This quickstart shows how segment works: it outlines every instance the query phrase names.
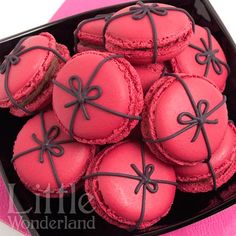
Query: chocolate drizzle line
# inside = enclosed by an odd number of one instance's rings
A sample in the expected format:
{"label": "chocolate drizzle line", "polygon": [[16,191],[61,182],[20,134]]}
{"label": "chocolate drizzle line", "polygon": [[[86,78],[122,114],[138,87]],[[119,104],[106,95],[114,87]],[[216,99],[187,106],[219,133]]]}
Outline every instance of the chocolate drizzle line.
{"label": "chocolate drizzle line", "polygon": [[95,17],[88,19],[84,20],[78,24],[78,25],[75,31],[74,32],[74,52],[76,53],[78,52],[77,47],[78,42],[79,44],[79,40],[77,36],[78,32],[81,30],[82,26],[90,22],[102,19],[106,22],[111,18],[114,13],[110,13],[106,14],[100,14],[95,16]]}
{"label": "chocolate drizzle line", "polygon": [[217,57],[216,54],[219,53],[219,49],[213,49],[211,32],[210,31],[209,29],[205,27],[206,33],[207,31],[208,45],[204,38],[200,38],[203,48],[200,47],[193,44],[189,44],[189,48],[190,47],[200,52],[196,54],[195,57],[196,62],[201,65],[206,65],[204,76],[207,77],[209,73],[210,66],[211,64],[213,68],[216,73],[216,74],[220,75],[223,73],[223,69],[222,66],[224,66],[227,70],[228,74],[230,73],[230,69],[228,65]]}
{"label": "chocolate drizzle line", "polygon": [[[97,66],[84,86],[83,87],[82,81],[80,77],[76,75],[72,75],[68,80],[69,88],[55,80],[53,80],[53,83],[60,88],[75,98],[75,100],[65,104],[64,107],[67,108],[74,106],[74,108],[70,122],[69,129],[70,137],[73,137],[73,131],[74,123],[76,115],[80,108],[81,108],[83,115],[86,120],[90,120],[90,116],[88,113],[85,104],[95,107],[99,109],[117,116],[135,120],[141,120],[141,116],[134,116],[122,113],[109,108],[104,107],[104,106],[94,102],[101,97],[103,92],[101,87],[97,85],[91,85],[95,78],[97,74],[100,70],[104,64],[110,60],[117,58],[121,58],[124,56],[118,55],[110,55],[102,60]],[[94,90],[94,95],[88,95]]]}
{"label": "chocolate drizzle line", "polygon": [[211,163],[210,160],[212,156],[212,152],[210,142],[205,128],[205,124],[211,124],[213,125],[218,123],[217,119],[212,120],[208,119],[212,114],[225,104],[226,100],[226,96],[223,96],[222,101],[209,111],[209,107],[210,105],[208,100],[202,99],[196,103],[186,83],[180,76],[176,74],[167,73],[164,75],[174,77],[183,87],[189,99],[195,114],[191,114],[190,112],[183,112],[178,115],[177,119],[178,123],[186,126],[173,134],[166,137],[157,139],[158,140],[145,139],[144,142],[155,143],[159,143],[167,141],[174,138],[192,128],[196,126],[196,131],[191,141],[191,142],[195,142],[198,138],[201,132],[202,133],[205,143],[207,150],[207,155],[206,160],[203,162],[207,164],[213,179],[213,184],[215,192],[217,190],[216,179],[216,175]]}
{"label": "chocolate drizzle line", "polygon": [[5,74],[4,87],[7,95],[11,103],[16,107],[20,109],[26,113],[30,115],[31,115],[35,114],[26,109],[23,105],[18,103],[13,97],[10,91],[8,83],[9,83],[9,75],[11,67],[16,65],[20,62],[21,58],[20,57],[26,53],[30,51],[38,49],[42,50],[46,50],[51,52],[63,62],[66,63],[66,59],[57,51],[54,49],[43,46],[34,46],[27,48],[26,49],[24,45],[21,44],[29,37],[23,37],[17,44],[13,50],[9,55],[5,56],[5,60],[3,62],[0,66],[0,74]]}
{"label": "chocolate drizzle line", "polygon": [[39,145],[35,147],[33,147],[23,152],[14,155],[11,161],[13,162],[25,155],[31,153],[35,151],[40,151],[39,157],[39,161],[42,165],[44,162],[44,153],[46,152],[52,171],[56,182],[59,189],[63,191],[63,187],[61,182],[57,171],[53,160],[53,157],[62,157],[64,154],[64,148],[60,145],[62,144],[71,143],[74,141],[71,139],[56,141],[55,141],[59,135],[60,134],[60,130],[59,126],[55,125],[51,126],[47,131],[46,129],[45,122],[43,113],[41,111],[40,116],[40,118],[43,137],[43,140],[40,140],[35,133],[32,134],[32,138],[35,143]]}
{"label": "chocolate drizzle line", "polygon": [[195,23],[191,15],[185,10],[180,8],[172,7],[161,7],[156,3],[149,5],[144,4],[142,1],[138,1],[136,6],[132,6],[130,7],[128,12],[120,13],[122,14],[112,16],[106,23],[103,30],[103,36],[104,46],[106,41],[105,38],[106,31],[110,23],[115,20],[119,18],[124,16],[131,15],[133,20],[140,20],[147,16],[151,25],[153,38],[153,63],[157,63],[157,52],[158,48],[157,41],[158,35],[157,37],[157,32],[154,19],[153,18],[153,14],[160,16],[164,16],[168,15],[168,11],[177,11],[185,13],[189,18],[192,23],[192,27],[194,32],[195,30]]}
{"label": "chocolate drizzle line", "polygon": [[144,143],[141,143],[141,154],[142,166],[142,170],[139,170],[137,166],[134,164],[130,164],[131,169],[133,169],[134,173],[134,175],[122,173],[104,172],[97,172],[83,177],[83,179],[90,179],[95,177],[104,176],[118,177],[136,180],[138,181],[138,183],[134,190],[134,194],[137,195],[141,189],[142,187],[142,198],[141,211],[140,216],[135,226],[130,229],[130,231],[132,231],[136,230],[140,227],[144,220],[146,204],[146,195],[147,191],[153,194],[158,192],[159,186],[157,185],[162,184],[166,184],[175,186],[179,185],[175,182],[174,182],[166,180],[152,179],[151,177],[152,175],[155,171],[155,166],[152,164],[146,164],[145,157]]}

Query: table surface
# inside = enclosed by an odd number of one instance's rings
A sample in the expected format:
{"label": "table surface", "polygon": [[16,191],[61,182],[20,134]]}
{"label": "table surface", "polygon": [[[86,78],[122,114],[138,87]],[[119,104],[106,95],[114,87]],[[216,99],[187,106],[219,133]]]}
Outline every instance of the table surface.
{"label": "table surface", "polygon": [[[25,0],[18,1],[12,0],[1,1],[0,16],[1,27],[0,34],[0,39],[46,23],[50,20],[54,20],[88,10],[101,7],[106,5],[110,5],[122,2],[128,2],[128,0],[65,0],[51,0],[53,1],[43,0],[39,1]],[[236,236],[236,206],[232,206],[224,211],[197,223],[165,235],[166,236]],[[236,28],[234,24],[236,18],[235,13],[234,0],[227,0],[227,4],[222,4],[222,0],[210,0],[212,4],[218,13],[231,34],[236,43]],[[5,224],[0,222],[0,235],[14,236],[23,235]],[[6,195],[0,177],[0,199]],[[1,217],[1,212],[5,209],[0,200],[0,219]]]}

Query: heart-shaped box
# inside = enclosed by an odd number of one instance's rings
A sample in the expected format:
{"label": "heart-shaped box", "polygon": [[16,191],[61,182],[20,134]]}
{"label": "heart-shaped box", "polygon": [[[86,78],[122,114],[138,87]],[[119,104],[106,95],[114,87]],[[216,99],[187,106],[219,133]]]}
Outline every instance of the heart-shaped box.
{"label": "heart-shaped box", "polygon": [[[87,200],[83,190],[79,190],[75,195],[61,199],[46,199],[37,197],[27,190],[20,181],[15,171],[11,162],[13,145],[17,134],[27,119],[17,118],[11,115],[5,110],[0,110],[0,117],[1,121],[0,130],[0,145],[1,149],[0,156],[0,168],[6,184],[14,194],[14,201],[25,222],[46,222],[44,227],[38,227],[33,224],[29,229],[32,235],[87,235],[100,235],[107,236],[113,235],[120,236],[137,235],[148,236],[161,234],[187,225],[207,217],[228,207],[236,202],[236,175],[226,184],[215,192],[196,194],[182,193],[178,191],[174,204],[169,214],[154,226],[145,230],[131,233],[115,227],[107,223],[94,213],[88,213],[89,210],[81,211],[78,206],[78,202],[84,207],[88,208],[87,204]],[[208,27],[221,45],[226,55],[231,69],[231,73],[227,81],[227,87],[225,91],[230,119],[236,122],[236,47],[230,35],[208,0],[162,0],[157,2],[171,4],[186,9],[193,17],[197,24]],[[51,23],[39,27],[0,41],[0,62],[10,52],[13,47],[23,36],[27,36],[47,31],[54,35],[57,41],[66,45],[73,51],[73,32],[79,22],[83,20],[94,16],[98,14],[111,13],[136,2],[130,2],[87,12],[70,17]],[[64,229],[62,224],[58,227],[51,227],[47,224],[52,220],[56,222],[64,222]],[[76,230],[70,228],[74,227],[68,227],[68,223],[81,220]]]}

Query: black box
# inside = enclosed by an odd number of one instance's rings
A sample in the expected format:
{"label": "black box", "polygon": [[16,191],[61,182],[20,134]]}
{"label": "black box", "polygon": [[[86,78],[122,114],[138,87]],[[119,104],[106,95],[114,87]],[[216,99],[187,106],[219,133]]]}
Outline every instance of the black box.
{"label": "black box", "polygon": [[[177,192],[175,201],[169,214],[155,225],[145,230],[131,233],[113,226],[107,223],[94,213],[96,229],[77,230],[55,229],[30,229],[31,235],[96,235],[109,236],[148,235],[156,235],[170,231],[187,225],[211,215],[228,207],[236,202],[236,174],[230,181],[215,192],[194,194]],[[20,213],[32,207],[30,212],[22,215],[25,220],[41,220],[45,219],[62,220],[67,216],[67,220],[91,219],[91,215],[84,215],[81,211],[76,214],[70,214],[71,198],[69,197],[64,198],[65,214],[58,214],[58,199],[50,199],[52,214],[48,214],[44,213],[36,214],[34,212],[36,206],[34,195],[26,189],[20,181],[15,171],[11,162],[13,144],[17,134],[27,119],[14,117],[5,110],[0,109],[0,116],[1,123],[0,128],[0,145],[1,149],[0,154],[0,169],[3,175],[6,185],[11,184],[15,184],[14,189],[14,201]],[[228,99],[227,102],[230,120],[236,121],[236,46],[227,30],[208,0],[161,0],[157,2],[171,4],[186,9],[194,18],[197,24],[210,28],[213,34],[219,42],[225,53],[231,69],[231,73],[227,81],[227,87],[225,93]],[[47,24],[0,41],[0,62],[4,59],[4,55],[7,55],[14,47],[20,38],[42,32],[47,31],[54,35],[58,42],[67,45],[72,53],[73,47],[73,32],[80,21],[94,16],[98,14],[113,12],[136,2],[131,2],[104,8],[87,12],[73,16],[51,23]],[[40,206],[43,213],[46,205],[46,199],[40,197]],[[76,201],[84,193],[82,189],[75,196]]]}

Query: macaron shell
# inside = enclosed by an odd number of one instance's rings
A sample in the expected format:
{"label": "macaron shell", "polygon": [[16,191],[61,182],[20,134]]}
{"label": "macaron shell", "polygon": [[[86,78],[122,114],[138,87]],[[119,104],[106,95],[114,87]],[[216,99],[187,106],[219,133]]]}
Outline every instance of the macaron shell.
{"label": "macaron shell", "polygon": [[162,63],[154,63],[156,64],[151,64],[136,66],[138,65],[134,66],[134,67],[139,75],[142,85],[144,93],[148,91],[148,90],[154,82],[160,78],[162,74],[164,69],[165,69],[165,65]]}
{"label": "macaron shell", "polygon": [[78,39],[79,39],[86,42],[97,45],[102,45],[103,43],[103,29],[105,24],[105,20],[103,19],[92,20],[88,19],[89,20],[82,21],[80,24],[82,23],[82,25],[79,29],[76,35]]}
{"label": "macaron shell", "polygon": [[[153,51],[153,34],[150,21],[148,17],[144,17],[139,20],[134,20],[131,15],[126,15],[114,20],[109,23],[105,34],[106,40],[106,48],[110,51],[117,53],[122,53],[134,63],[140,63],[144,62],[151,63]],[[187,44],[192,34],[192,23],[186,14],[178,11],[168,10],[168,14],[165,16],[161,16],[151,13],[156,27],[157,34],[158,56],[158,60],[161,61],[169,59],[180,52]],[[129,12],[130,6],[115,13],[113,17],[125,12]],[[165,4],[157,4],[161,7],[175,7]],[[137,50],[143,51],[138,54]],[[142,52],[143,57],[139,58]],[[152,4],[144,4],[149,6]],[[124,25],[126,26],[124,31]]]}
{"label": "macaron shell", "polygon": [[[133,64],[140,65],[153,63],[153,49],[147,49],[143,50],[139,49],[127,49],[115,46],[112,41],[106,43],[106,47],[107,51],[122,55],[130,62]],[[168,46],[162,49],[160,47],[158,50],[157,59],[157,63],[161,63],[170,60],[170,59],[175,57],[182,51],[187,47],[189,39],[190,39],[192,34],[188,32],[175,42],[172,47]]]}
{"label": "macaron shell", "polygon": [[[180,113],[187,112],[195,114],[189,99],[182,85],[172,77],[164,77],[160,82],[156,82],[151,88],[146,96],[145,101],[146,107],[144,110],[143,117],[142,132],[145,138],[155,140],[159,138],[163,138],[172,134],[185,127],[177,122],[177,118]],[[192,165],[196,163],[205,160],[207,156],[207,151],[205,142],[201,133],[195,142],[191,142],[196,130],[195,126],[174,138],[161,143],[148,143],[154,153],[156,148],[169,160],[181,165]],[[215,86],[203,78],[197,76],[180,74],[181,78],[184,80],[191,92],[196,103],[201,99],[205,99],[209,101],[209,111],[222,101],[223,97]],[[216,150],[224,137],[228,121],[226,105],[225,104],[207,118],[210,120],[218,119],[218,124],[204,124],[213,153]]]}
{"label": "macaron shell", "polygon": [[[32,92],[41,83],[44,74],[47,69],[55,56],[54,54],[46,50],[36,49],[23,54],[20,58],[20,62],[16,65],[12,65],[9,75],[9,88],[15,100],[17,100],[24,96],[26,96]],[[37,45],[48,47],[56,50],[56,42],[53,36],[48,33],[41,33],[40,35],[32,36],[26,39],[22,44],[27,48],[34,46],[39,46]],[[6,94],[4,86],[5,74],[0,74],[0,99],[3,103],[9,100]],[[21,72],[24,71],[24,73]]]}
{"label": "macaron shell", "polygon": [[[195,57],[199,52],[199,51],[189,46],[186,49],[174,58],[171,61],[174,72],[177,72],[189,74],[195,74],[200,76],[204,76],[206,67],[206,63],[205,65],[201,65],[196,61]],[[228,72],[226,67],[222,65],[223,70],[222,74],[218,75],[213,68],[212,63],[209,68],[209,72],[207,76],[206,77],[211,81],[222,91],[223,91],[225,87],[225,83],[228,75]],[[206,29],[196,25],[196,30],[192,37],[190,41],[190,43],[203,49],[205,49],[203,43],[201,42],[201,38],[202,38],[206,41],[207,45],[208,46],[209,46],[208,37]],[[217,58],[226,63],[227,63],[226,58],[223,51],[221,47],[213,35],[211,35],[212,43],[212,49],[215,50],[219,50],[219,52],[215,54]],[[203,60],[204,58],[205,57],[200,58]]]}
{"label": "macaron shell", "polygon": [[[121,227],[126,228],[135,224],[135,222],[139,219],[141,211],[142,195],[142,190],[136,195],[133,190],[137,187],[138,182],[135,180],[117,177],[110,177],[104,176],[91,180],[93,181],[88,180],[85,184],[87,187],[88,192],[95,196],[97,203],[93,203],[98,206],[101,215],[115,224]],[[140,143],[138,142],[131,142],[127,141],[115,145],[100,153],[97,157],[97,161],[91,165],[88,170],[87,175],[98,172],[105,172],[124,173],[134,175],[136,174],[130,165],[135,164],[142,171]],[[146,225],[155,223],[168,212],[174,199],[175,191],[175,186],[163,184],[158,184],[159,189],[157,193],[153,194],[147,191],[146,198],[145,219],[141,227]],[[175,174],[172,168],[154,158],[152,153],[145,147],[145,156],[146,164],[153,164],[156,170],[151,177],[151,179],[161,179],[175,182]]]}
{"label": "macaron shell", "polygon": [[[49,186],[53,193],[59,190],[50,164],[47,152],[44,152],[44,162],[41,164],[39,160],[40,156],[40,151],[36,151],[23,155],[14,161],[14,166],[22,182],[32,191],[41,195]],[[64,155],[60,157],[52,157],[54,163],[60,180],[64,188],[66,188],[77,183],[86,170],[89,159],[94,155],[95,150],[94,146],[74,142],[60,145],[64,148]],[[32,138],[31,134],[35,133],[40,140],[43,140],[40,116],[38,114],[27,122],[18,135],[14,147],[14,155],[16,155],[38,145]],[[51,126],[57,125],[55,116],[53,112],[50,111],[43,114],[47,131]],[[56,141],[63,140],[68,140],[69,138],[64,132],[60,132],[58,138],[57,136]]]}
{"label": "macaron shell", "polygon": [[[196,177],[178,177],[178,184],[179,182],[178,189],[181,191],[186,192],[197,193],[204,192],[208,192],[213,190],[213,179],[211,175],[207,174],[208,175],[204,175]],[[228,182],[235,173],[236,171],[236,153],[235,146],[231,154],[225,162],[221,167],[215,170],[216,172],[216,184],[217,188],[221,187],[224,184]]]}
{"label": "macaron shell", "polygon": [[[152,117],[148,118],[150,113],[150,108],[149,103],[150,105],[152,101],[154,96],[160,89],[165,87],[165,88],[169,87],[173,80],[166,80],[166,77],[162,77],[154,83],[149,89],[145,96],[145,101],[144,108],[142,114],[143,120],[142,118],[141,125],[141,132],[144,139],[150,139],[150,137],[154,139],[155,139],[156,135],[155,128],[152,122],[153,118]],[[161,147],[150,142],[146,142],[147,146],[148,146],[152,153],[154,153],[156,157],[165,163],[175,165],[176,163],[179,164],[183,165],[183,162],[179,161],[177,161],[173,158],[165,153],[165,152]]]}
{"label": "macaron shell", "polygon": [[[53,85],[50,81],[41,92],[32,102],[25,106],[26,109],[31,112],[39,111],[43,109],[49,105],[51,103],[52,99],[52,95]],[[70,54],[66,46],[59,44],[58,43],[56,47],[58,51],[66,60],[69,60],[70,58]],[[28,113],[26,113],[22,110],[16,107],[12,106],[11,108],[10,106],[10,113],[16,116],[21,117],[28,116]],[[65,63],[61,61],[59,61],[58,67],[53,77],[55,77],[59,70],[63,67]],[[27,98],[26,96],[25,100]]]}
{"label": "macaron shell", "polygon": [[[183,180],[182,179],[180,183],[180,179],[179,177],[179,182],[178,189],[183,192],[198,193],[200,193],[209,192],[213,190],[213,178],[211,177],[209,177],[202,180],[195,179],[195,180],[192,179],[191,181]],[[216,184],[217,188],[219,188],[224,184],[228,182],[235,173],[236,171],[236,162],[235,157],[236,159],[235,151],[231,157],[231,160],[228,160],[229,164],[229,165],[222,167],[221,171],[218,171],[216,180]]]}
{"label": "macaron shell", "polygon": [[[143,103],[141,83],[136,72],[125,59],[112,59],[104,64],[97,74],[91,85],[101,86],[102,90],[102,96],[95,101],[97,103],[114,110],[127,114],[137,115],[141,112]],[[121,117],[112,114],[91,106],[92,105],[85,104],[90,120],[86,120],[80,108],[77,114],[75,120],[74,130],[75,138],[80,141],[85,142],[94,141],[103,144],[110,140],[106,138],[111,138],[118,133],[123,133],[118,139],[124,138],[123,134],[128,135],[130,131],[137,123],[136,121]],[[64,85],[68,87],[68,80],[72,75],[76,75],[80,77],[84,86],[95,69],[100,62],[111,54],[92,51],[75,55],[63,68],[58,74],[56,80]],[[66,130],[68,130],[72,114],[74,107],[65,108],[63,105],[76,99],[57,86],[54,86],[53,97],[53,106],[60,122]],[[114,139],[113,142],[118,141]]]}
{"label": "macaron shell", "polygon": [[[212,154],[211,161],[210,161],[216,173],[222,169],[221,167],[226,167],[232,164],[230,160],[232,159],[232,153],[235,157],[234,151],[235,153],[236,141],[236,137],[235,126],[234,128],[232,124],[229,124],[225,135],[220,145],[214,153]],[[185,178],[189,177],[193,179],[197,176],[198,180],[205,179],[207,175],[209,178],[210,176],[209,169],[206,163],[200,163],[192,167],[186,166],[177,166],[175,167],[176,175],[181,178]]]}
{"label": "macaron shell", "polygon": [[[61,55],[67,60],[69,60],[71,58],[70,53],[68,49],[65,45],[58,43],[56,44],[56,48]],[[59,68],[63,67],[65,64],[63,61],[59,60],[58,59],[59,67]]]}

